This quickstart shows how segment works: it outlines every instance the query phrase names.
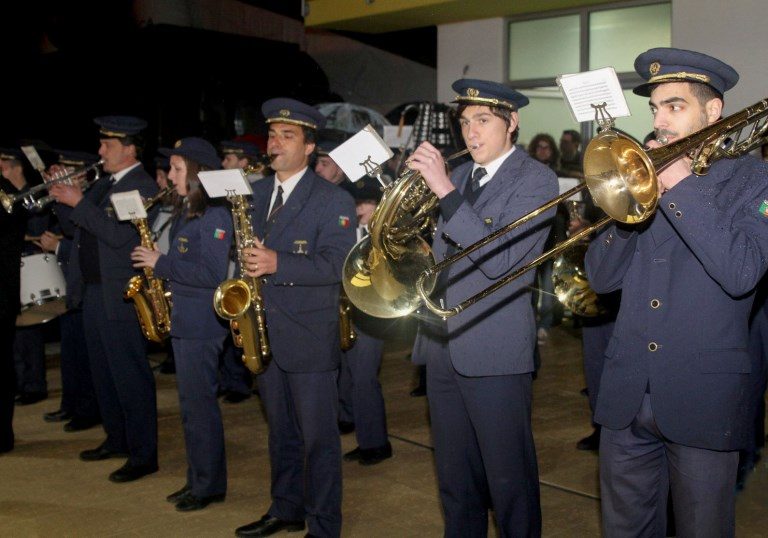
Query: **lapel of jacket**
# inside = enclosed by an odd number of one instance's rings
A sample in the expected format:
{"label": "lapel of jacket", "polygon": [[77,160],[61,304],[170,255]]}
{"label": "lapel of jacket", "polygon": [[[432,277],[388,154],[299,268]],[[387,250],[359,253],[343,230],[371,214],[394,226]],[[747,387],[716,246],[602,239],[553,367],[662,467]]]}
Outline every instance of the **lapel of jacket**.
{"label": "lapel of jacket", "polygon": [[[279,238],[286,226],[294,220],[299,213],[310,196],[314,177],[310,169],[308,169],[299,181],[282,208],[277,215],[275,221],[270,230],[268,238]],[[271,239],[270,244],[276,244],[274,239]]]}
{"label": "lapel of jacket", "polygon": [[473,207],[482,207],[490,200],[492,200],[499,196],[504,189],[508,188],[508,183],[517,177],[517,173],[521,167],[524,155],[524,153],[520,148],[516,148],[508,158],[501,165],[492,179],[488,182]]}

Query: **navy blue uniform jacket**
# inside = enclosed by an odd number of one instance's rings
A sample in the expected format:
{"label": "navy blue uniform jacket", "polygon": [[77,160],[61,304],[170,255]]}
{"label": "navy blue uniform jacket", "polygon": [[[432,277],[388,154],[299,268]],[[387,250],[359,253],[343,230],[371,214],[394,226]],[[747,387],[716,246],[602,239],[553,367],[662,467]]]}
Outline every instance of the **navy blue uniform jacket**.
{"label": "navy blue uniform jacket", "polygon": [[209,206],[202,216],[188,220],[183,216],[178,218],[185,219],[172,239],[168,254],[160,256],[155,267],[155,276],[169,280],[173,306],[171,310],[171,336],[190,339],[207,339],[225,336],[229,327],[217,316],[213,307],[214,290],[226,279],[233,226],[230,212],[223,206]]}
{"label": "navy blue uniform jacket", "polygon": [[[471,376],[506,375],[533,371],[533,351],[535,340],[535,318],[528,288],[536,275],[534,270],[488,296],[458,315],[448,319],[449,351],[454,368],[462,375]],[[433,243],[433,251],[437,261],[444,259],[449,240],[458,246],[468,246],[556,197],[558,193],[557,178],[552,171],[517,148],[504,162],[484,188],[473,206],[465,200],[449,220],[439,219]],[[554,209],[484,247],[450,267],[446,298],[448,305],[454,305],[484,289],[515,269],[530,261],[542,252]],[[462,194],[470,178],[473,164],[469,162],[457,167],[451,175],[452,182]],[[413,351],[413,362],[425,363],[425,327],[421,325]]]}
{"label": "navy blue uniform jacket", "polygon": [[[98,190],[95,184],[69,214],[69,218],[77,227],[74,232],[73,248],[69,261],[67,305],[78,305],[81,301],[82,285],[79,253],[81,230],[86,229],[98,239],[99,259],[91,262],[99,264],[102,292],[108,319],[125,321],[137,318],[132,302],[123,300],[123,292],[128,280],[140,271],[133,268],[129,253],[140,243],[139,235],[134,225],[129,221],[118,221],[111,206],[109,198],[113,193],[137,190],[143,198],[148,199],[158,192],[158,188],[154,180],[142,167],[138,166],[126,174],[118,183],[111,187],[100,203],[94,199]],[[107,181],[110,176],[106,175],[97,181]]]}
{"label": "navy blue uniform jacket", "polygon": [[355,242],[355,208],[353,199],[348,193],[318,176],[308,168],[277,215],[268,236],[264,239],[264,228],[274,185],[274,175],[254,183],[252,221],[256,235],[264,240],[265,246],[277,252],[277,273],[262,276],[262,293],[265,301],[267,328],[274,359],[281,369],[290,372],[328,371],[339,367],[340,355],[338,307],[343,262]]}
{"label": "navy blue uniform jacket", "polygon": [[649,387],[655,420],[662,434],[675,443],[707,449],[734,450],[745,445],[745,431],[739,416],[747,410],[751,358],[748,354],[748,321],[754,297],[753,290],[768,266],[768,165],[750,157],[716,162],[706,177],[689,176],[661,197],[657,213],[647,222],[634,227],[611,225],[590,244],[586,259],[587,276],[596,292],[605,293],[622,288],[622,298],[615,329],[607,350],[594,420],[614,430],[628,426],[638,412],[643,395]]}

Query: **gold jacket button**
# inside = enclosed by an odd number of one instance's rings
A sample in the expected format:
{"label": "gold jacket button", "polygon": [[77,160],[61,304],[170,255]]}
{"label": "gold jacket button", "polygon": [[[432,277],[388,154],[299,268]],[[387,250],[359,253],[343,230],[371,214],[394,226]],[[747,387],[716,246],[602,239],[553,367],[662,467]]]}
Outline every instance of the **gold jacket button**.
{"label": "gold jacket button", "polygon": [[660,300],[656,299],[652,299],[650,303],[650,306],[654,309],[655,309],[659,308],[661,304]]}
{"label": "gold jacket button", "polygon": [[649,351],[653,352],[657,351],[658,347],[659,347],[657,343],[653,342],[648,343],[648,347]]}

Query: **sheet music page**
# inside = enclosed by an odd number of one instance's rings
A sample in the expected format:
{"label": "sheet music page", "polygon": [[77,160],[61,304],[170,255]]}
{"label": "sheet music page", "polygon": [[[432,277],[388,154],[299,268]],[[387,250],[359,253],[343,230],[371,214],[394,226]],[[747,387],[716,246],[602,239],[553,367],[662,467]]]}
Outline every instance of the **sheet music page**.
{"label": "sheet music page", "polygon": [[34,146],[29,145],[20,147],[34,169],[40,172],[45,171],[45,165]]}
{"label": "sheet music page", "polygon": [[331,158],[344,172],[351,181],[355,182],[370,172],[372,168],[385,162],[395,154],[376,132],[374,128],[369,124],[328,154]]}
{"label": "sheet music page", "polygon": [[212,198],[225,197],[229,195],[252,195],[252,190],[243,169],[225,169],[225,170],[203,171],[198,173],[198,177],[208,196]]}
{"label": "sheet music page", "polygon": [[566,74],[558,76],[556,81],[568,104],[575,121],[580,122],[595,120],[595,109],[590,105],[607,103],[606,111],[614,118],[623,117],[631,115],[614,68],[607,67],[601,69],[572,74]]}
{"label": "sheet music page", "polygon": [[413,149],[415,140],[410,138],[414,127],[410,125],[405,125],[401,129],[399,125],[384,125],[384,140],[387,146],[391,148],[398,148]]}
{"label": "sheet music page", "polygon": [[118,220],[122,221],[147,218],[147,214],[144,205],[143,201],[138,190],[116,193],[110,196],[111,202]]}

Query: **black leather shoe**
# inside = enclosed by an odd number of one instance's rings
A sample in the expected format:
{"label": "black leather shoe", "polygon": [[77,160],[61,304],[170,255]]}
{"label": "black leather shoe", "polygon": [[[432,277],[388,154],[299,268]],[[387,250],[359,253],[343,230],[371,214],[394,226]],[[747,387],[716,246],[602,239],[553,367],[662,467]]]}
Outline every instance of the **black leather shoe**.
{"label": "black leather shoe", "polygon": [[131,482],[158,471],[158,465],[132,465],[128,462],[120,468],[109,475],[109,480],[118,483]]}
{"label": "black leather shoe", "polygon": [[339,421],[338,424],[339,432],[342,434],[348,434],[354,432],[355,428],[355,424],[352,422],[343,421]]}
{"label": "black leather shoe", "polygon": [[204,497],[197,497],[190,493],[181,498],[176,505],[176,510],[182,512],[196,511],[204,508],[212,503],[225,501],[225,494],[221,494]]}
{"label": "black leather shoe", "polygon": [[102,423],[101,419],[97,418],[93,418],[74,416],[70,421],[65,424],[63,428],[65,432],[73,432],[86,430],[91,428]]}
{"label": "black leather shoe", "polygon": [[18,405],[29,405],[37,403],[46,399],[48,396],[47,392],[28,392],[20,394],[16,397],[15,402]]}
{"label": "black leather shoe", "polygon": [[359,446],[355,448],[355,449],[351,451],[344,454],[343,456],[343,460],[346,461],[358,461],[361,459],[361,455],[362,451]]}
{"label": "black leather shoe", "polygon": [[51,422],[49,423],[60,422],[69,420],[73,417],[69,412],[62,409],[57,410],[52,412],[45,413],[43,416],[45,422]]}
{"label": "black leather shoe", "polygon": [[266,513],[260,520],[237,528],[235,532],[237,537],[260,537],[269,536],[283,530],[290,532],[295,532],[304,530],[305,526],[305,521],[289,521],[281,520]]}
{"label": "black leather shoe", "polygon": [[426,395],[426,388],[425,386],[419,385],[410,392],[410,396],[413,397],[422,397]]}
{"label": "black leather shoe", "polygon": [[578,441],[576,446],[578,450],[591,451],[598,451],[600,442],[600,428],[595,428],[595,430],[588,436]]}
{"label": "black leather shoe", "polygon": [[227,391],[224,396],[223,399],[224,402],[235,404],[239,403],[251,397],[251,395],[247,393],[243,393],[232,391]]}
{"label": "black leather shoe", "polygon": [[191,491],[190,485],[185,484],[182,488],[174,492],[166,497],[166,501],[173,503],[177,503]]}
{"label": "black leather shoe", "polygon": [[392,449],[391,445],[388,441],[385,446],[369,449],[361,449],[360,454],[359,463],[362,465],[374,465],[379,463],[384,460],[392,457]]}
{"label": "black leather shoe", "polygon": [[82,451],[79,456],[82,461],[98,461],[113,458],[119,458],[126,457],[129,455],[123,452],[115,451],[105,446],[103,442],[99,447]]}

